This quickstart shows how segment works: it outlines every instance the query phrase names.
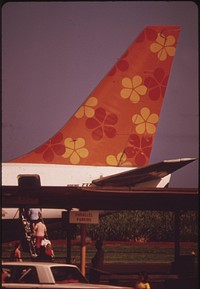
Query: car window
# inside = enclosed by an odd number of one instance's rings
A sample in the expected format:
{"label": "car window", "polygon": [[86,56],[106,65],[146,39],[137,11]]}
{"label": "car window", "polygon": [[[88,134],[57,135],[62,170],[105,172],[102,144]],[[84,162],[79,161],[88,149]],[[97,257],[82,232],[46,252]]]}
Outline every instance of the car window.
{"label": "car window", "polygon": [[9,265],[5,265],[7,266],[3,266],[2,270],[5,271],[9,272],[9,277],[5,278],[5,283],[19,283],[32,284],[30,283],[38,284],[39,282],[37,272],[34,266],[21,266]]}
{"label": "car window", "polygon": [[9,268],[5,268],[3,266],[1,271],[2,273],[2,283],[4,283],[8,282],[11,276],[11,270]]}
{"label": "car window", "polygon": [[51,270],[55,280],[55,283],[87,283],[87,281],[85,278],[77,268],[73,267],[55,266],[54,268],[52,265]]}

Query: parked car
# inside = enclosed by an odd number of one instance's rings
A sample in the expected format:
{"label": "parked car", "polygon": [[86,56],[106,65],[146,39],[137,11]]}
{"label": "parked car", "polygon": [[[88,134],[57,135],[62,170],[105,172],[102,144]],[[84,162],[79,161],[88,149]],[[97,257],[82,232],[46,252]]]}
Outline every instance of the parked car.
{"label": "parked car", "polygon": [[123,287],[99,284],[90,284],[87,280],[82,274],[78,267],[74,265],[68,264],[51,263],[41,262],[2,262],[2,288],[21,288],[19,289],[28,288],[43,288],[48,289],[52,288],[57,289],[66,288],[76,289],[80,288],[85,289],[91,288],[89,289],[117,289],[115,288],[121,289],[130,288],[128,287]]}

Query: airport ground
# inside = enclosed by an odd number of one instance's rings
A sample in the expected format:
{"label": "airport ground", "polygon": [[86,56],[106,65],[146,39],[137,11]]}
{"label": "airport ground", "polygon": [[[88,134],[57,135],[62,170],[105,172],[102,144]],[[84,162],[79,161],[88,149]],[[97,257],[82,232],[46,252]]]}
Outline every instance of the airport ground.
{"label": "airport ground", "polygon": [[105,269],[110,273],[110,275],[102,274],[101,278],[101,282],[105,284],[129,286],[134,288],[134,285],[138,277],[138,272],[145,270],[147,273],[148,271],[149,281],[151,285],[151,289],[199,289],[198,284],[198,271],[197,264],[195,264],[195,272],[192,273],[192,275],[189,273],[184,274],[184,270],[181,274],[170,273],[171,263],[143,263],[121,264],[109,264],[105,265]]}

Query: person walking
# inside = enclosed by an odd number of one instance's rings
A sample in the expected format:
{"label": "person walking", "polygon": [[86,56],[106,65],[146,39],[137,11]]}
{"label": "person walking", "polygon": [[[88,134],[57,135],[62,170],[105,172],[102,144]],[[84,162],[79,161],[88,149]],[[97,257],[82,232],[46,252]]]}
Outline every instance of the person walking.
{"label": "person walking", "polygon": [[92,265],[92,268],[90,270],[90,283],[94,283],[98,284],[100,281],[101,270],[103,269],[104,257],[104,251],[102,247],[103,246],[103,242],[101,240],[97,240],[95,244],[95,246],[97,250],[94,257],[93,257],[91,261]]}
{"label": "person walking", "polygon": [[41,248],[41,243],[47,233],[47,229],[45,224],[40,220],[42,219],[38,219],[38,220],[35,226],[34,227],[34,235],[36,238],[36,250],[37,254],[39,254],[40,246]]}
{"label": "person walking", "polygon": [[29,214],[31,229],[32,233],[34,231],[34,227],[38,219],[41,218],[42,214],[42,212],[40,208],[29,208]]}

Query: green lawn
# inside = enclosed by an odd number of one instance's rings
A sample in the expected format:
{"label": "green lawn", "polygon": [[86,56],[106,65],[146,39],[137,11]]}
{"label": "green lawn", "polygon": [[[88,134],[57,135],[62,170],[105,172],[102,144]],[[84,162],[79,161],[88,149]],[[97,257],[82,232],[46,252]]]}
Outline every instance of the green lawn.
{"label": "green lawn", "polygon": [[[133,245],[116,245],[110,246],[104,245],[105,257],[105,263],[127,263],[152,262],[159,262],[163,263],[167,262],[172,262],[174,259],[174,245],[161,246],[143,245],[145,246],[135,244]],[[197,245],[190,244],[188,247],[188,243],[185,247],[184,244],[181,248],[181,255],[190,255],[192,250],[197,251]],[[88,264],[93,256],[94,256],[95,252],[94,246],[90,245],[86,245],[86,252],[87,262]],[[80,257],[80,246],[72,246],[72,253],[71,257],[79,263]],[[61,248],[61,247],[54,246],[55,253],[58,258],[62,257],[66,255],[66,247]]]}
{"label": "green lawn", "polygon": [[[103,247],[105,252],[105,263],[122,263],[126,264],[131,263],[140,263],[145,262],[154,263],[171,263],[174,259],[174,244],[172,243],[140,243],[128,243],[126,244],[114,243],[109,242],[108,244],[105,242]],[[66,258],[67,250],[65,241],[61,242],[52,241],[53,247],[55,254],[57,262],[65,262]],[[181,243],[180,254],[183,255],[190,255],[192,251],[195,251],[198,256],[198,245],[194,243]],[[72,262],[79,263],[80,261],[80,245],[72,245],[71,258]],[[10,243],[8,244],[2,244],[2,259],[5,260],[9,258],[11,251],[14,245]],[[95,255],[95,249],[93,244],[88,244],[86,247],[86,262],[90,263],[91,258]],[[22,256],[25,261],[31,259],[28,253],[22,251]]]}

